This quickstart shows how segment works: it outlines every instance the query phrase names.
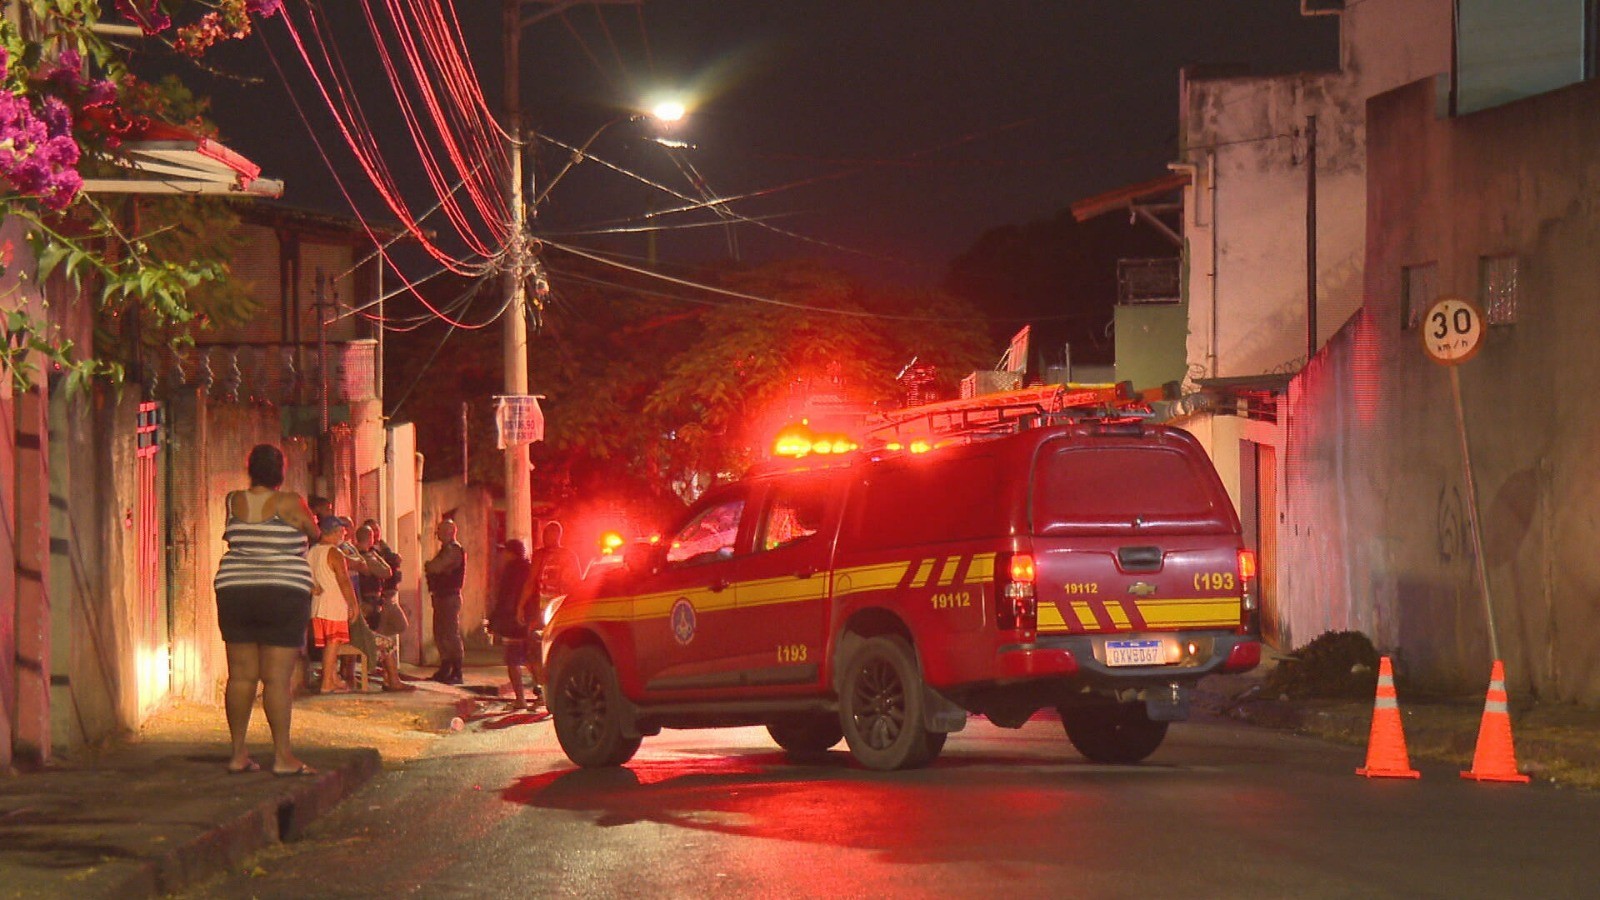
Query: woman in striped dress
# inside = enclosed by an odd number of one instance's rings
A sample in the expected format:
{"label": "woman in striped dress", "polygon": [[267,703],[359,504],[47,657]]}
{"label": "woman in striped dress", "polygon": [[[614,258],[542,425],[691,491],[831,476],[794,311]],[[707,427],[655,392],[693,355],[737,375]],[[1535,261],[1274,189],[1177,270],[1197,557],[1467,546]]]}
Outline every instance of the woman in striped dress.
{"label": "woman in striped dress", "polygon": [[224,538],[229,547],[220,560],[214,584],[220,626],[229,666],[224,704],[233,747],[227,771],[235,774],[260,770],[247,753],[246,736],[259,682],[275,752],[272,771],[277,775],[316,774],[293,754],[290,745],[291,681],[305,642],[311,608],[312,576],[306,557],[308,545],[320,535],[302,496],[278,490],[285,478],[285,458],[280,448],[262,443],[250,451],[247,466],[251,487],[227,495]]}

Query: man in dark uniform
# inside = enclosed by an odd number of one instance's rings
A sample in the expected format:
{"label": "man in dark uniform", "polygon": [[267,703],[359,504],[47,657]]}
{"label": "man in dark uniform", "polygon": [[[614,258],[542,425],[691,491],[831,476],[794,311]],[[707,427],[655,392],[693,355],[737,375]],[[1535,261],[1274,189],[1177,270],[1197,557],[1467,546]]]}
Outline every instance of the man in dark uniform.
{"label": "man in dark uniform", "polygon": [[460,628],[461,594],[465,578],[465,556],[463,547],[457,540],[457,525],[453,520],[444,519],[439,524],[435,533],[441,545],[439,551],[423,564],[432,602],[434,617],[434,639],[440,659],[439,668],[430,679],[447,684],[461,684],[464,658],[464,645]]}

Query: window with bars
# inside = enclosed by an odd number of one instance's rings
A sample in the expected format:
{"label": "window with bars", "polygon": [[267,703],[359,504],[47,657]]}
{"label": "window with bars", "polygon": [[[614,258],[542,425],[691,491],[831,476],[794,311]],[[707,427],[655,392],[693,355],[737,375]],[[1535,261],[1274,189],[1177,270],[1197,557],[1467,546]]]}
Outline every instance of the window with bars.
{"label": "window with bars", "polygon": [[1401,302],[1402,326],[1405,330],[1418,328],[1428,307],[1438,299],[1438,266],[1435,261],[1401,268]]}
{"label": "window with bars", "polygon": [[1519,260],[1514,254],[1499,255],[1479,257],[1479,281],[1478,300],[1489,325],[1502,325],[1513,324],[1517,321],[1520,299]]}

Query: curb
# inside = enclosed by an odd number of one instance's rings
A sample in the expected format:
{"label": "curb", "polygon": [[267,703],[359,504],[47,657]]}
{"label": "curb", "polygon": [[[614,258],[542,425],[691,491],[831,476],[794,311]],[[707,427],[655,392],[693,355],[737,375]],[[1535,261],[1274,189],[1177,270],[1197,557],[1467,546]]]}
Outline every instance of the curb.
{"label": "curb", "polygon": [[162,896],[181,891],[243,863],[248,857],[266,847],[297,837],[314,819],[328,811],[371,779],[380,770],[381,756],[374,748],[353,748],[340,754],[346,759],[311,778],[282,780],[298,782],[229,821],[220,822],[199,836],[160,855],[141,860],[136,870],[114,887],[111,896]]}

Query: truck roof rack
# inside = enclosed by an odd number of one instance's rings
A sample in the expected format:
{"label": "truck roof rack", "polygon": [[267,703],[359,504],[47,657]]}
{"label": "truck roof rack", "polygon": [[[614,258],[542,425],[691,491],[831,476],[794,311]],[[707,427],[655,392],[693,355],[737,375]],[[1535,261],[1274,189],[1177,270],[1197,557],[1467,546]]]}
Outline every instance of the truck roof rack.
{"label": "truck roof rack", "polygon": [[1116,384],[1056,384],[988,394],[894,410],[879,414],[866,424],[863,443],[904,443],[916,440],[976,439],[1015,433],[1025,429],[1072,422],[1095,421],[1111,422],[1140,420],[1149,417],[1149,407],[1127,382]]}

